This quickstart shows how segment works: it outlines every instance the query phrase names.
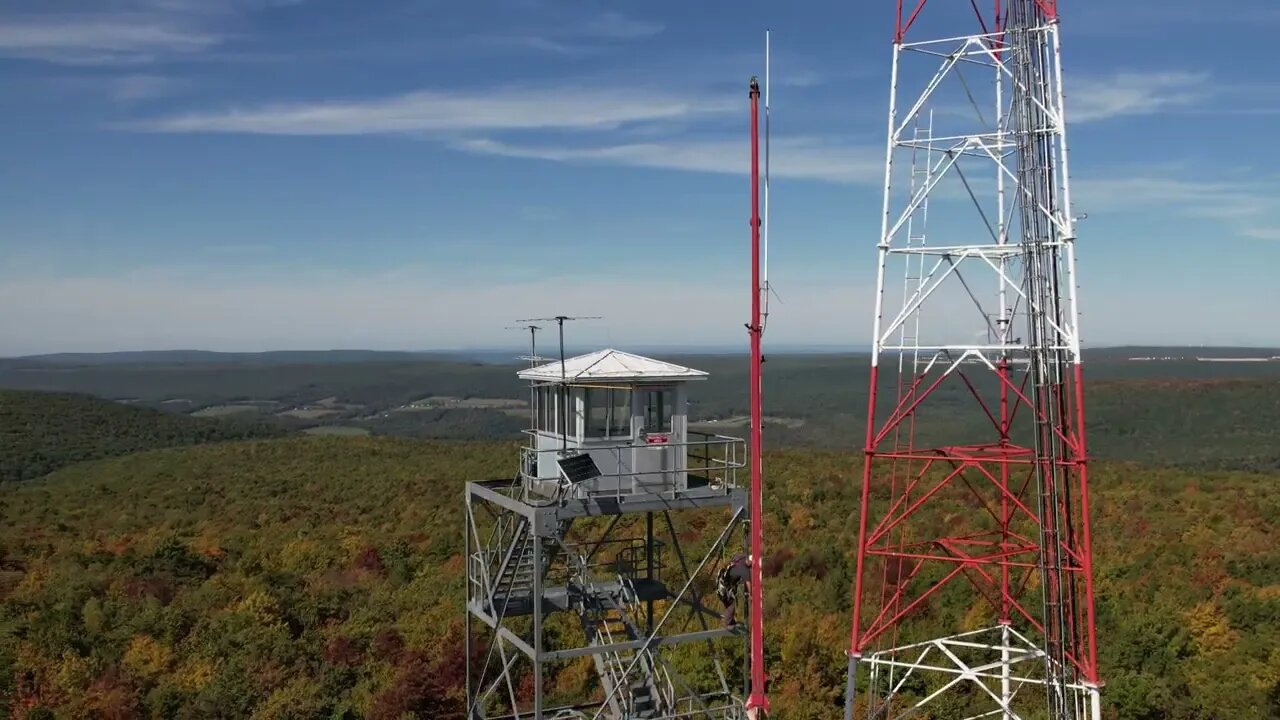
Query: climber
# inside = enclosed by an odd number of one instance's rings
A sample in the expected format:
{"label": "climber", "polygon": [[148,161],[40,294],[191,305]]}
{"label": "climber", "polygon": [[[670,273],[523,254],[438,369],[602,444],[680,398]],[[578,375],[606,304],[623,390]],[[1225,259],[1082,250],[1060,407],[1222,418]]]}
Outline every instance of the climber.
{"label": "climber", "polygon": [[727,628],[732,628],[737,624],[735,616],[736,606],[736,589],[739,584],[749,580],[750,569],[752,560],[750,556],[743,554],[737,554],[717,575],[717,597],[725,608],[723,620]]}

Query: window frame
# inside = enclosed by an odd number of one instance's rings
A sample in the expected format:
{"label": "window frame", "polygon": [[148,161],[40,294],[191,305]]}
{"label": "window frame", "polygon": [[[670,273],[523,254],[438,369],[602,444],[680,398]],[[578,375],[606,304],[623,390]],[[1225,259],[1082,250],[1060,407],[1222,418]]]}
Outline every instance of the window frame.
{"label": "window frame", "polygon": [[560,435],[561,414],[562,410],[560,406],[562,401],[558,386],[548,384],[539,386],[537,390],[537,398],[538,408],[537,421],[535,429],[539,433],[551,435]]}
{"label": "window frame", "polygon": [[[593,387],[587,389],[584,395],[585,415],[588,421],[584,438],[595,439],[628,439],[632,438],[633,398],[633,388]],[[593,417],[595,412],[603,410],[603,420],[598,424]]]}
{"label": "window frame", "polygon": [[[660,386],[644,386],[644,399],[643,412],[644,432],[654,434],[667,434],[675,432],[676,418],[675,410],[678,396],[677,389],[673,386],[668,385]],[[660,427],[651,426],[650,421],[652,408],[651,400],[655,394],[661,399],[657,406],[660,419],[665,419],[665,423]],[[665,418],[660,417],[665,414]]]}
{"label": "window frame", "polygon": [[[634,389],[629,387],[625,389],[616,388],[610,389],[609,400],[608,422],[606,428],[607,436],[611,438],[625,438],[630,440],[633,436],[634,398]],[[622,417],[626,421],[619,427],[615,427],[613,421],[618,418],[617,410],[624,410]],[[619,397],[625,397],[625,404],[620,407],[615,400]]]}

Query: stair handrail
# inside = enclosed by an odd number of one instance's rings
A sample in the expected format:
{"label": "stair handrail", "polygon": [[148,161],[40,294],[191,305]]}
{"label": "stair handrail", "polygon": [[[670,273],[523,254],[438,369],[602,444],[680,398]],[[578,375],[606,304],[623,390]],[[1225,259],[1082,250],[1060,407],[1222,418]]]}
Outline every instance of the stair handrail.
{"label": "stair handrail", "polygon": [[[663,710],[674,710],[676,706],[676,695],[674,685],[664,664],[657,661],[651,648],[646,647],[639,650],[642,655],[642,664],[646,666],[650,685],[659,696],[660,706]],[[623,600],[628,606],[632,615],[638,617],[641,613],[639,605],[640,601],[638,593],[635,588],[633,579],[618,574],[619,582],[622,589],[621,595]],[[637,638],[642,636],[637,627],[632,629]]]}
{"label": "stair handrail", "polygon": [[[611,596],[620,622],[635,636],[632,640],[638,639],[640,635],[628,617],[625,596],[629,587],[631,597],[637,597],[631,580],[618,575],[623,591],[617,594],[599,592],[597,581],[587,565],[585,557],[578,553],[566,552],[566,556],[572,559],[578,577],[591,597]],[[608,688],[606,703],[618,696],[629,711],[634,711],[634,697],[629,693],[616,693],[628,679],[632,665],[624,662],[619,651],[600,653],[613,688]],[[653,672],[654,664],[650,650],[645,648],[641,675],[646,683],[655,693],[654,702],[664,703],[667,698],[661,697],[662,690],[654,681]],[[594,635],[606,645],[615,645],[615,640],[607,622],[596,622]],[[631,654],[636,655],[636,650],[631,650]],[[586,620],[584,603],[584,622]]]}
{"label": "stair handrail", "polygon": [[[613,690],[626,680],[624,667],[619,652],[609,652],[599,653],[607,676],[605,680],[611,685],[606,690],[609,694],[613,694]],[[614,644],[614,639],[607,620],[598,617],[594,622],[593,641],[609,646]],[[630,706],[631,698],[629,693],[621,693],[619,698],[628,711],[634,710]]]}

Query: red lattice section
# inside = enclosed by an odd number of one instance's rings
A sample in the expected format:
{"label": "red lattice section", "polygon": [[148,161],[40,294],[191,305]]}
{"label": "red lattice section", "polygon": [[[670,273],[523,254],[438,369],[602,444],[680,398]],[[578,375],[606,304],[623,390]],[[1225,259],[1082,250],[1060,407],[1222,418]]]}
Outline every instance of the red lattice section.
{"label": "red lattice section", "polygon": [[[904,376],[886,416],[877,411],[877,369],[873,367],[862,488],[851,651],[854,656],[897,645],[900,629],[936,595],[963,578],[989,603],[993,620],[1034,628],[1092,683],[1097,677],[1088,508],[1087,449],[1082,431],[1083,407],[1080,366],[1072,366],[1060,383],[1040,388],[1042,408],[1050,401],[1067,410],[1056,423],[1035,410],[1029,372],[1018,379],[1004,363],[993,373],[983,365],[978,377],[958,364],[916,377]],[[922,448],[916,444],[916,418],[947,383],[960,385],[984,418],[973,432],[987,441]],[[1014,440],[1037,431],[1056,440],[1054,452],[1038,458],[1035,450]],[[1056,490],[1057,502],[1042,500],[1037,477]],[[1053,602],[1060,602],[1065,623],[1046,622],[1046,617],[1058,617]]]}

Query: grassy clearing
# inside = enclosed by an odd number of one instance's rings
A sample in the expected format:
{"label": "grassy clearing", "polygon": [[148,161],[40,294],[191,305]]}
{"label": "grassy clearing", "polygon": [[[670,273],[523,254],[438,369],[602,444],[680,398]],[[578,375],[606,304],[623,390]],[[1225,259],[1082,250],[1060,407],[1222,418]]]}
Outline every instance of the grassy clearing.
{"label": "grassy clearing", "polygon": [[317,420],[334,415],[339,414],[339,410],[315,408],[295,408],[278,413],[279,416],[290,417],[303,420]]}
{"label": "grassy clearing", "polygon": [[303,433],[310,435],[317,436],[357,437],[370,436],[370,431],[365,428],[350,426],[321,426],[303,430]]}

